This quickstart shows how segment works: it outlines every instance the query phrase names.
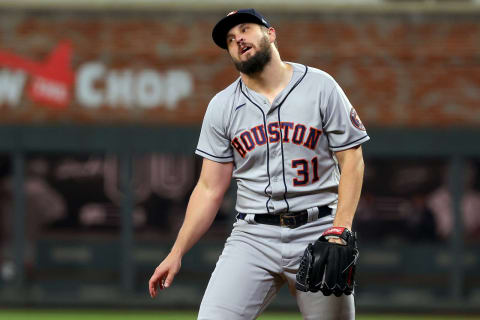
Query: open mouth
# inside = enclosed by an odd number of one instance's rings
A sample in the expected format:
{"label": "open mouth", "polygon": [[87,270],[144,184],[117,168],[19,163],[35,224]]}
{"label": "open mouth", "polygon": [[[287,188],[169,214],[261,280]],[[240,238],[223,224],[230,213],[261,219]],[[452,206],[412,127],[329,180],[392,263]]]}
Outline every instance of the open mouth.
{"label": "open mouth", "polygon": [[249,51],[252,47],[250,46],[245,46],[241,48],[240,53],[242,55]]}

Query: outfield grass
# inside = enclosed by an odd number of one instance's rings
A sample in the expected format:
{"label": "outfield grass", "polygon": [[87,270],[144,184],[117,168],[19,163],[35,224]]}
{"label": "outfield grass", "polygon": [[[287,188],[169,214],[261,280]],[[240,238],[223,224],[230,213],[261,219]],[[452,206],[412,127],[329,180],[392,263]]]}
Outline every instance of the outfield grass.
{"label": "outfield grass", "polygon": [[[27,310],[0,310],[0,319],[17,320],[112,320],[189,320],[196,319],[196,313],[190,312],[132,311],[133,310],[123,311],[112,311],[72,310],[43,310],[29,309]],[[408,315],[395,315],[391,314],[371,315],[360,315],[355,319],[360,320],[467,320],[480,319],[479,317],[469,316],[460,316],[456,315],[446,316]],[[302,320],[302,316],[297,313],[288,313],[266,313],[257,319],[261,320]]]}

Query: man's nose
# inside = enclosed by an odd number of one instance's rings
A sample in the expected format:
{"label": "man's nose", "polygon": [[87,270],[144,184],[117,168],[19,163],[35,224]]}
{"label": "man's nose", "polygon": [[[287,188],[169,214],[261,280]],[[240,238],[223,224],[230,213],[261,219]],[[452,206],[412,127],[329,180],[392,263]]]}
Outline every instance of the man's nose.
{"label": "man's nose", "polygon": [[244,40],[243,35],[242,37],[241,35],[237,37],[236,41],[238,45],[240,45],[244,43]]}

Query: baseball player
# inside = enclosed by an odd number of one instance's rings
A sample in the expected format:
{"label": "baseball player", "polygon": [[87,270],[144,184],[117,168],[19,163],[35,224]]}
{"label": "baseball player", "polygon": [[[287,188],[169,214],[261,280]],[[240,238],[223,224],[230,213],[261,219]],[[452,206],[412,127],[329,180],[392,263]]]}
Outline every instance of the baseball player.
{"label": "baseball player", "polygon": [[[351,227],[362,185],[364,167],[361,144],[370,139],[360,119],[342,90],[332,77],[323,71],[300,64],[282,61],[275,43],[277,36],[276,31],[260,13],[253,9],[243,9],[230,13],[216,24],[212,33],[214,42],[228,53],[240,74],[239,78],[210,101],[204,118],[196,153],[204,158],[200,177],[188,203],[185,219],[170,253],[155,270],[149,281],[150,297],[155,297],[158,289],[168,288],[179,271],[183,255],[195,244],[211,225],[233,176],[237,183],[236,222],[213,272],[201,303],[198,319],[255,319],[265,309],[282,285],[286,284],[295,298],[304,319],[354,319],[353,276],[358,251],[352,245]],[[344,266],[337,263],[343,259],[350,261]],[[322,239],[322,247],[311,245]]]}

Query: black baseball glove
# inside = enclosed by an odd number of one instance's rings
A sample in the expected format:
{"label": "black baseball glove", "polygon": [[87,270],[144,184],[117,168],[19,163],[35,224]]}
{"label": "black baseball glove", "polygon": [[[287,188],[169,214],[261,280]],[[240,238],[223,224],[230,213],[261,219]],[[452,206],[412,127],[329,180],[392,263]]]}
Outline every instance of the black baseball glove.
{"label": "black baseball glove", "polygon": [[[359,254],[356,244],[355,236],[347,228],[333,227],[325,231],[315,243],[308,245],[302,257],[299,269],[296,276],[296,288],[301,291],[306,292],[316,292],[320,290],[324,295],[328,296],[332,294],[339,296],[343,294],[350,295],[353,291],[355,283],[354,278],[356,265]],[[332,237],[344,240],[344,245],[335,243],[327,242]]]}

